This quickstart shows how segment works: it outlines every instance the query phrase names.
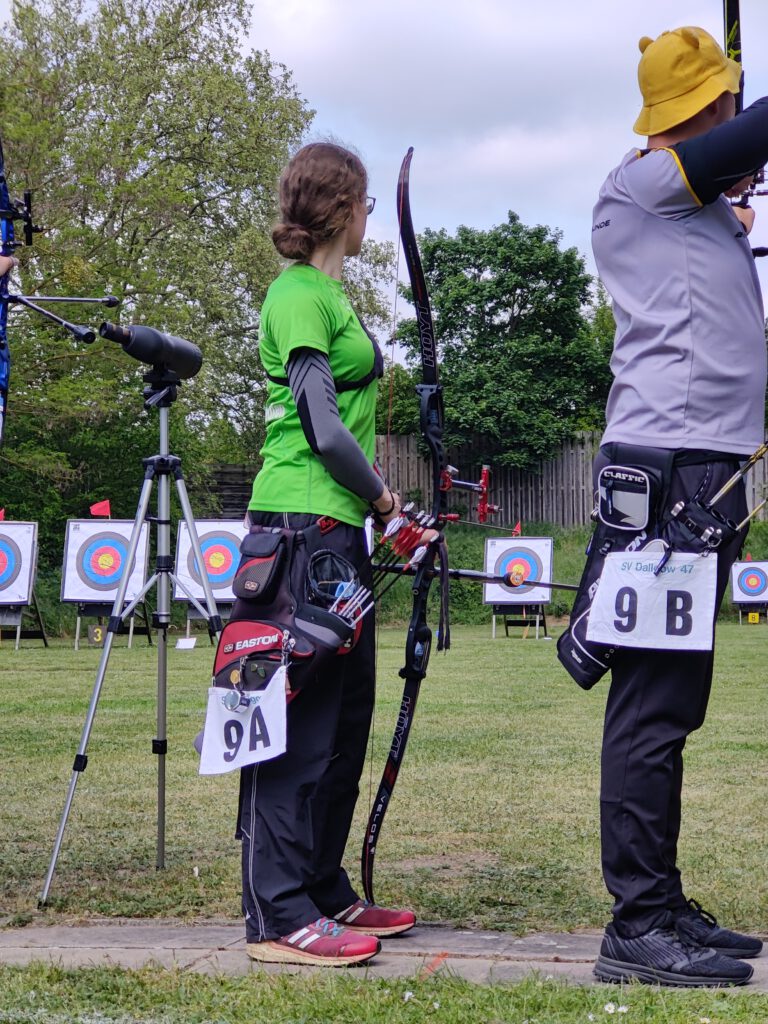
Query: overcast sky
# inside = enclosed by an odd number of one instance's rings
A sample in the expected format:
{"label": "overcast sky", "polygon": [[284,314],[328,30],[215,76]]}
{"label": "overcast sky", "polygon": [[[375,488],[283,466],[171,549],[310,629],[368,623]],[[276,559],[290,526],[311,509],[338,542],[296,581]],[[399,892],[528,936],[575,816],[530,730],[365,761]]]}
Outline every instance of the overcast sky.
{"label": "overcast sky", "polygon": [[[472,0],[255,0],[250,43],[292,69],[298,89],[317,112],[312,136],[332,135],[359,148],[371,175],[370,191],[378,199],[368,232],[376,239],[397,239],[395,192],[399,164],[409,145],[416,147],[411,169],[411,205],[416,230],[445,228],[452,233],[459,224],[483,228],[502,222],[511,208],[527,224],[544,224],[562,231],[565,244],[575,246],[593,267],[589,251],[592,207],[606,173],[639,138],[630,130],[640,107],[636,76],[639,37],[687,24],[701,25],[722,42],[723,30],[721,0]],[[768,4],[763,0],[741,0],[747,102],[768,93],[768,70],[764,56],[768,40]],[[768,245],[768,196],[754,230],[753,244]],[[768,285],[768,266],[761,274]]]}
{"label": "overcast sky", "polygon": [[[527,225],[544,224],[562,231],[565,244],[575,246],[593,268],[590,251],[591,212],[601,181],[638,138],[630,130],[640,106],[636,77],[639,38],[686,24],[701,25],[722,41],[722,0],[475,0],[253,0],[251,33],[242,46],[264,50],[292,71],[299,92],[317,113],[310,138],[332,136],[359,149],[369,169],[371,194],[378,198],[368,233],[376,239],[397,240],[395,189],[400,162],[409,145],[416,147],[410,175],[414,227],[454,230],[461,224],[483,229],[503,221],[511,208]],[[768,93],[768,4],[763,0],[740,0],[747,102]],[[752,244],[768,246],[768,196],[760,204]],[[0,0],[0,20],[8,17],[10,0]],[[761,277],[768,287],[768,258]]]}

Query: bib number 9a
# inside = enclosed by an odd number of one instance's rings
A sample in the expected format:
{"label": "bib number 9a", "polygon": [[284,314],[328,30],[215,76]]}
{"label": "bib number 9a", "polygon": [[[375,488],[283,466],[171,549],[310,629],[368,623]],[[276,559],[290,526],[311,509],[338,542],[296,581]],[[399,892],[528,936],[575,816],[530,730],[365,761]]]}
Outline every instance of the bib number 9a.
{"label": "bib number 9a", "polygon": [[286,751],[286,728],[285,667],[281,665],[263,690],[239,692],[219,687],[210,687],[199,770],[200,774],[220,774],[274,758]]}

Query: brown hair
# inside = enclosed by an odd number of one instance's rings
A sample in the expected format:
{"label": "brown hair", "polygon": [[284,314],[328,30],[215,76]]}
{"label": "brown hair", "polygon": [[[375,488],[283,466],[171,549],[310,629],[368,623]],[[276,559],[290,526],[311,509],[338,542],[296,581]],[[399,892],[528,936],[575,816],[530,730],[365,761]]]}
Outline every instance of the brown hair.
{"label": "brown hair", "polygon": [[319,245],[329,241],[346,226],[352,215],[354,204],[365,198],[368,182],[367,172],[358,156],[346,149],[333,143],[311,143],[298,151],[282,173],[279,188],[281,219],[272,232],[273,242],[279,253],[287,258],[306,261]]}

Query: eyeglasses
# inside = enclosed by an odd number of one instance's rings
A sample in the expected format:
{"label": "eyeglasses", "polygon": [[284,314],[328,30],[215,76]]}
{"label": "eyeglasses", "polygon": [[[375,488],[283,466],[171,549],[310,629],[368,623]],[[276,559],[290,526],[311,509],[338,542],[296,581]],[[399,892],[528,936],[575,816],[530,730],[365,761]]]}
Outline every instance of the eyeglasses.
{"label": "eyeglasses", "polygon": [[375,207],[376,200],[374,197],[366,196],[365,201],[366,214],[371,215]]}

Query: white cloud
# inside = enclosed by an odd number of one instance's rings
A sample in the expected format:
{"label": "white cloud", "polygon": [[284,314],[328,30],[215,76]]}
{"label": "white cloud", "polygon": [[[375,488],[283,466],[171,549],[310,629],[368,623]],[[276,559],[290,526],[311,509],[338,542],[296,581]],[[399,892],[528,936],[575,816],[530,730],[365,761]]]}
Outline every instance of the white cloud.
{"label": "white cloud", "polygon": [[[722,32],[721,0],[647,0],[642,4],[626,4],[616,0],[551,0],[537,4],[515,0],[475,0],[471,2],[408,0],[254,0],[251,45],[263,47],[293,70],[298,88],[317,111],[315,135],[329,133],[359,148],[367,163],[378,205],[369,229],[374,237],[396,239],[395,187],[400,160],[409,144],[415,146],[411,178],[415,227],[453,230],[460,224],[483,227],[502,221],[511,208],[528,224],[543,223],[563,230],[565,244],[575,245],[589,258],[591,212],[601,181],[626,150],[639,141],[630,129],[640,105],[636,81],[637,39],[682,24],[701,24],[720,39]],[[768,37],[768,12],[759,0],[742,0],[742,14],[748,100],[768,92],[768,75],[761,72],[763,40]],[[768,210],[765,206],[763,238],[768,238]]]}
{"label": "white cloud", "polygon": [[[252,29],[243,47],[263,49],[292,71],[298,90],[317,113],[312,135],[331,135],[357,147],[368,165],[377,206],[369,227],[372,237],[396,239],[395,188],[400,161],[409,145],[416,147],[411,174],[414,222],[418,232],[426,227],[454,230],[459,223],[483,228],[504,220],[510,208],[529,224],[543,223],[563,230],[565,242],[588,256],[591,212],[600,183],[626,150],[639,140],[630,129],[640,105],[636,81],[637,39],[683,24],[699,24],[722,37],[722,0],[579,0],[367,0],[252,0]],[[768,68],[762,58],[768,34],[768,5],[761,0],[741,0],[747,100],[768,93]],[[768,244],[768,202],[759,209],[754,244]],[[9,0],[0,0],[0,19],[8,18]]]}

